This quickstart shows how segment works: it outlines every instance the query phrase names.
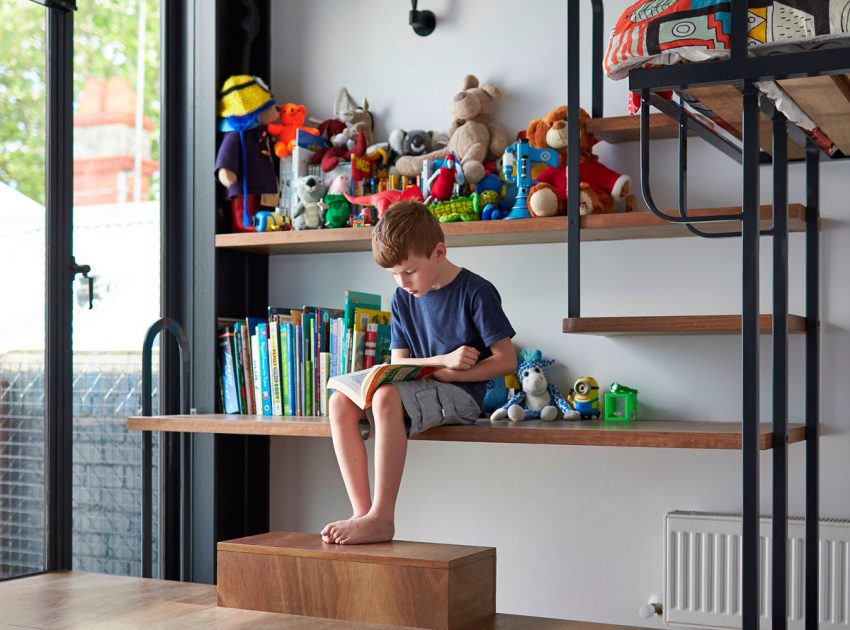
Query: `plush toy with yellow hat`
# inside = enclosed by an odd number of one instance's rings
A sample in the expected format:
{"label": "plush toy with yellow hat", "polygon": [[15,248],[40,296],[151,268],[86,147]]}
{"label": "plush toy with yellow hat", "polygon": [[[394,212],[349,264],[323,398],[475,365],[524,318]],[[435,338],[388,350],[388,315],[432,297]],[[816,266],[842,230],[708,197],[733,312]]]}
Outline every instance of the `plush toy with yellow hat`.
{"label": "plush toy with yellow hat", "polygon": [[248,75],[235,75],[227,79],[221,88],[219,103],[220,128],[225,134],[217,155],[215,169],[218,180],[226,187],[231,206],[231,226],[233,231],[254,232],[253,217],[262,207],[273,208],[278,205],[278,180],[272,159],[270,138],[266,130],[266,125],[277,118],[277,110],[272,94],[264,82],[257,77]]}

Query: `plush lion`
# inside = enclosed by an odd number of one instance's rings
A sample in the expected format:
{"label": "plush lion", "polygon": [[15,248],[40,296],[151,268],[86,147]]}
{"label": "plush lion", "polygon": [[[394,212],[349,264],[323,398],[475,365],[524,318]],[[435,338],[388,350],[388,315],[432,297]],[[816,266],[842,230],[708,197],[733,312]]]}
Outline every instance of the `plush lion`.
{"label": "plush lion", "polygon": [[[567,106],[561,106],[551,111],[542,118],[531,121],[526,131],[530,145],[537,148],[553,148],[559,152],[561,159],[558,167],[548,167],[533,173],[536,184],[530,189],[528,201],[529,211],[536,216],[549,216],[566,213],[567,187],[567,176],[565,167],[568,161]],[[631,179],[628,175],[621,175],[602,165],[592,150],[597,140],[587,129],[588,114],[580,108],[580,211],[582,215],[593,213],[610,213],[613,208],[613,197],[625,197],[629,191]]]}

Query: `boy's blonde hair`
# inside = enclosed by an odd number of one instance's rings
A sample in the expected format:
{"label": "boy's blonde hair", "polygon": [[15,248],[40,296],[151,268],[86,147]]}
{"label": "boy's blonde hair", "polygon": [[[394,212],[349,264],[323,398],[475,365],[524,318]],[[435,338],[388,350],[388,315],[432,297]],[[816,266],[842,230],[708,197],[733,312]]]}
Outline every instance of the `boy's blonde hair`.
{"label": "boy's blonde hair", "polygon": [[372,249],[375,260],[381,267],[390,268],[400,264],[412,255],[430,257],[438,244],[444,242],[444,235],[437,219],[423,203],[405,201],[392,204],[372,231]]}

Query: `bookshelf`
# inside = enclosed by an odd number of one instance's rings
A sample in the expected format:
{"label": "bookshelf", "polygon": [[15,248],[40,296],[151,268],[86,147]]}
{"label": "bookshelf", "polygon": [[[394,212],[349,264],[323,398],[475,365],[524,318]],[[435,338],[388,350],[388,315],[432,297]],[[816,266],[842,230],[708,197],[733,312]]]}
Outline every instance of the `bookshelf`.
{"label": "bookshelf", "polygon": [[[585,334],[607,336],[634,335],[685,335],[708,334],[741,334],[741,315],[702,315],[700,316],[643,316],[621,317],[587,317],[565,318],[563,322],[563,332],[570,334]],[[787,321],[789,334],[805,334],[805,318],[798,315],[789,315]],[[759,325],[761,334],[771,334],[773,321],[771,315],[761,315]]]}
{"label": "bookshelf", "polygon": [[[220,250],[269,255],[369,251],[371,247],[371,227],[276,232],[219,234],[215,238],[216,248]],[[567,216],[557,216],[505,221],[479,221],[442,224],[448,247],[457,247],[523,244],[562,243],[567,241]],[[666,222],[648,211],[623,213],[588,215],[581,218],[581,241],[608,241],[683,237],[692,235],[684,226]],[[806,207],[800,204],[789,204],[789,231],[801,233],[805,229]],[[698,217],[713,216],[738,212],[741,208],[724,207],[689,210],[689,216]],[[771,205],[761,205],[761,220],[764,228],[770,227],[772,212]],[[724,221],[703,226],[703,231],[724,231],[732,227]]]}
{"label": "bookshelf", "polygon": [[[520,423],[504,422],[494,424],[482,419],[476,425],[462,426],[439,426],[416,436],[413,440],[459,442],[538,444],[585,446],[599,446],[736,450],[741,448],[741,422],[676,421],[672,420],[657,421],[643,420],[630,423],[606,422],[600,420],[543,422],[529,421]],[[326,417],[229,415],[221,414],[130,417],[127,424],[131,430],[168,432],[330,438],[330,426]],[[760,450],[770,450],[773,445],[773,434],[769,424],[760,424]],[[789,444],[805,440],[805,427],[800,424],[790,424],[788,436]]]}

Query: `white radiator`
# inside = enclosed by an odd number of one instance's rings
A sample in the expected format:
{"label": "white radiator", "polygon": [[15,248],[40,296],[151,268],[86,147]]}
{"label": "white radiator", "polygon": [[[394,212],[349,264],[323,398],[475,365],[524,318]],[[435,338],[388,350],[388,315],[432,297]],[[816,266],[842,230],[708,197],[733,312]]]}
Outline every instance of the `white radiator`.
{"label": "white radiator", "polygon": [[[739,515],[677,511],[665,516],[665,589],[663,607],[665,623],[706,628],[741,628],[741,519]],[[819,630],[850,630],[850,520],[820,520],[819,527]],[[804,606],[804,519],[791,516],[788,525],[788,630],[803,630]],[[760,629],[769,629],[771,602],[771,517],[762,517],[760,523],[761,586],[760,591]]]}

